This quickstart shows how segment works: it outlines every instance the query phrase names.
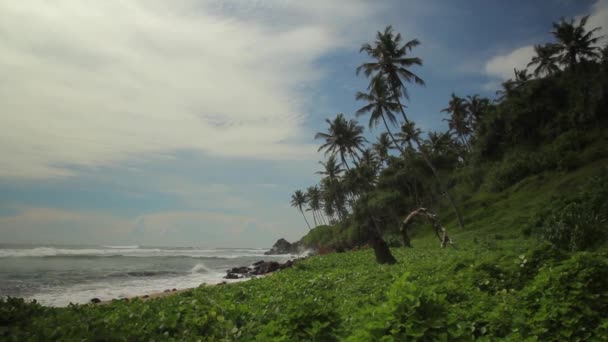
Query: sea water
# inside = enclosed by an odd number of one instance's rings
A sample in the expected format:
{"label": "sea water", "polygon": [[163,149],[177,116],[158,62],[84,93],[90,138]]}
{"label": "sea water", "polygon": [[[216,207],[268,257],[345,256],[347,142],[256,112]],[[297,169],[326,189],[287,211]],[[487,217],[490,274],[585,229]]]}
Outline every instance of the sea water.
{"label": "sea water", "polygon": [[159,292],[169,289],[181,289],[194,287],[204,284],[214,284],[224,281],[235,281],[223,279],[228,268],[246,266],[260,260],[283,262],[298,256],[291,255],[269,256],[262,254],[268,249],[240,248],[206,248],[188,247],[184,248],[139,246],[68,246],[46,245],[42,246],[22,245],[0,245],[0,297],[10,296],[36,300],[44,305],[55,306],[65,306],[71,303],[87,303],[93,298],[104,300],[130,297]]}

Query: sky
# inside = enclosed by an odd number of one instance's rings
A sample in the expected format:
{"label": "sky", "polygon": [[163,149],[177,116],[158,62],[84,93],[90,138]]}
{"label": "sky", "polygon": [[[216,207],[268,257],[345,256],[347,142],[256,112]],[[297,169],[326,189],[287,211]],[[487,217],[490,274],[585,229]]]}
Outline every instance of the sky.
{"label": "sky", "polygon": [[[501,82],[512,76],[514,66],[521,70],[533,56],[533,45],[551,41],[551,23],[562,17],[591,15],[588,27],[608,26],[608,0],[509,0],[409,0],[405,1],[323,0],[110,0],[0,1],[0,243],[237,247],[269,247],[279,237],[296,240],[309,231],[299,212],[289,205],[291,193],[318,183],[319,160],[324,158],[313,135],[326,129],[325,120],[341,112],[350,117],[363,104],[355,102],[355,93],[366,89],[367,80],[354,74],[357,66],[368,59],[358,51],[362,43],[372,42],[376,32],[391,24],[407,40],[417,38],[423,43],[411,53],[423,59],[425,65],[411,69],[426,81],[426,87],[409,86],[408,115],[425,131],[446,129],[441,109],[446,107],[451,93],[493,97]],[[381,132],[372,130],[366,133],[370,141]]]}

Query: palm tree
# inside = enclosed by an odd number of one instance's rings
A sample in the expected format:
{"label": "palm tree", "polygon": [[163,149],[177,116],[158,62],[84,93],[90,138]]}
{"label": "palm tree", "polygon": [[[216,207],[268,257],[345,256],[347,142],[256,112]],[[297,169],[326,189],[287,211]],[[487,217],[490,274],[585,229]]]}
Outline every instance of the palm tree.
{"label": "palm tree", "polygon": [[316,173],[325,176],[321,181],[321,197],[324,204],[323,208],[325,214],[329,217],[333,217],[337,213],[339,219],[344,219],[346,211],[344,207],[345,202],[343,190],[340,181],[340,177],[343,170],[334,155],[330,155],[326,162],[319,162],[325,169]]}
{"label": "palm tree", "polygon": [[310,231],[311,228],[310,225],[307,220],[303,210],[303,206],[307,203],[307,199],[305,195],[301,190],[297,190],[293,195],[292,193],[291,202],[291,206],[297,208],[301,213]]}
{"label": "palm tree", "polygon": [[381,165],[388,159],[389,154],[389,150],[394,146],[392,142],[389,138],[389,132],[384,132],[377,138],[377,142],[373,144],[373,148],[378,158]]}
{"label": "palm tree", "polygon": [[469,112],[469,117],[471,121],[471,126],[473,127],[477,126],[483,115],[490,105],[490,100],[485,98],[481,98],[478,94],[472,96],[467,94],[467,98],[463,101],[467,104],[467,109]]}
{"label": "palm tree", "polygon": [[331,153],[339,155],[343,165],[348,169],[349,166],[345,158],[348,156],[353,159],[358,159],[357,151],[362,152],[363,150],[362,146],[367,141],[363,136],[363,127],[357,124],[356,120],[351,120],[347,121],[344,117],[342,113],[339,113],[333,121],[325,119],[329,126],[327,133],[321,132],[317,133],[314,138],[317,139],[324,139],[325,143],[319,147],[318,151],[325,150],[325,154]]}
{"label": "palm tree", "polygon": [[[410,57],[406,54],[421,43],[417,39],[411,40],[401,45],[401,34],[395,34],[391,26],[387,26],[383,32],[377,32],[376,39],[372,46],[366,43],[362,45],[360,52],[366,52],[374,61],[365,63],[357,68],[358,75],[362,70],[367,78],[371,77],[370,88],[381,79],[386,79],[390,89],[394,96],[406,124],[410,124],[400,100],[400,96],[409,99],[408,92],[404,82],[424,85],[424,81],[414,73],[408,69],[414,65],[422,66],[422,60],[417,57]],[[432,172],[440,187],[443,193],[445,193],[457,216],[460,226],[464,228],[462,218],[451,196],[443,184],[436,169],[426,154],[422,149],[422,145],[419,138],[414,140],[422,155],[425,162]]]}
{"label": "palm tree", "polygon": [[316,172],[318,174],[324,175],[325,176],[331,180],[335,180],[339,177],[341,172],[343,171],[337,161],[335,157],[335,155],[330,155],[326,162],[318,162],[325,168],[323,169],[325,170]]}
{"label": "palm tree", "polygon": [[551,32],[557,40],[556,47],[556,51],[559,55],[557,56],[559,63],[572,69],[581,61],[586,60],[592,60],[600,58],[600,48],[596,45],[604,36],[594,37],[595,32],[599,31],[602,27],[596,27],[588,31],[584,28],[590,16],[586,16],[580,19],[579,24],[575,26],[574,19],[567,21],[563,18],[558,22],[553,24],[553,31]]}
{"label": "palm tree", "polygon": [[394,100],[394,96],[390,91],[385,80],[380,78],[371,86],[369,94],[358,92],[356,95],[356,100],[362,100],[368,103],[356,111],[356,115],[359,116],[370,113],[369,124],[370,129],[377,125],[379,121],[382,121],[386,129],[387,133],[391,138],[394,144],[399,148],[393,135],[389,127],[388,122],[395,126],[397,122],[394,112],[398,110],[400,105]]}
{"label": "palm tree", "polygon": [[449,113],[452,115],[447,119],[442,119],[448,122],[448,126],[459,138],[465,148],[470,151],[471,147],[467,139],[466,138],[472,131],[470,124],[469,111],[468,112],[467,102],[463,98],[459,97],[452,93],[452,98],[447,108],[442,109],[441,112]]}
{"label": "palm tree", "polygon": [[413,150],[412,142],[420,140],[420,136],[422,132],[419,128],[415,127],[415,122],[409,122],[411,123],[406,123],[401,126],[401,131],[396,134],[398,143],[398,147],[405,143],[407,144],[410,150]]}
{"label": "palm tree", "polygon": [[559,46],[555,44],[548,44],[544,45],[535,45],[534,48],[536,55],[532,59],[530,63],[528,63],[527,67],[537,65],[534,71],[534,76],[539,77],[545,75],[549,76],[555,73],[559,72],[558,61],[558,57],[555,56],[559,51]]}
{"label": "palm tree", "polygon": [[406,53],[421,43],[416,39],[411,40],[400,46],[402,38],[400,33],[394,34],[393,28],[390,25],[385,28],[384,32],[377,32],[376,37],[376,41],[371,45],[367,43],[362,45],[360,52],[366,52],[374,61],[363,64],[357,68],[357,74],[363,71],[366,77],[372,76],[371,88],[375,82],[385,77],[391,89],[395,94],[398,102],[400,95],[409,100],[409,95],[407,89],[404,84],[403,80],[421,85],[425,84],[423,80],[407,68],[415,65],[422,66],[422,60],[417,57],[408,57]]}
{"label": "palm tree", "polygon": [[320,212],[321,208],[321,193],[318,187],[312,186],[307,189],[307,193],[306,195],[308,199],[309,210],[313,212],[313,217],[315,220],[315,227],[320,223],[326,224],[322,215]]}

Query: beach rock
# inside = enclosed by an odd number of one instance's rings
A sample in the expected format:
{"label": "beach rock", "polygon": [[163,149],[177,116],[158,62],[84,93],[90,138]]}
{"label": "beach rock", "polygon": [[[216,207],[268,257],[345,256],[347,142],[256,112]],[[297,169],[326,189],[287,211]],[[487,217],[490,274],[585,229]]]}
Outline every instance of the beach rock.
{"label": "beach rock", "polygon": [[286,240],[282,238],[278,240],[277,240],[270,250],[264,253],[265,255],[269,255],[292,254],[297,254],[301,245],[298,243],[291,244]]}
{"label": "beach rock", "polygon": [[168,293],[166,292],[171,292],[171,290],[170,289],[166,289],[162,292]]}
{"label": "beach rock", "polygon": [[177,290],[178,289],[174,288],[171,290],[172,292],[177,291]]}
{"label": "beach rock", "polygon": [[92,303],[96,304],[101,302],[102,301],[98,298],[93,298],[89,301]]}
{"label": "beach rock", "polygon": [[250,269],[248,267],[244,266],[242,267],[237,267],[233,268],[228,272],[230,273],[245,274],[249,273]]}
{"label": "beach rock", "polygon": [[271,262],[266,262],[262,264],[261,264],[254,269],[253,274],[258,275],[265,274],[276,271],[276,270],[280,268],[280,264],[279,263],[274,261],[269,261]]}
{"label": "beach rock", "polygon": [[140,298],[149,298],[149,295],[144,295]]}
{"label": "beach rock", "polygon": [[243,277],[244,276],[234,273],[227,273],[226,277],[225,275],[224,278],[225,279],[239,279]]}
{"label": "beach rock", "polygon": [[252,266],[258,266],[264,263],[265,262],[264,260],[260,260],[260,261],[253,263]]}

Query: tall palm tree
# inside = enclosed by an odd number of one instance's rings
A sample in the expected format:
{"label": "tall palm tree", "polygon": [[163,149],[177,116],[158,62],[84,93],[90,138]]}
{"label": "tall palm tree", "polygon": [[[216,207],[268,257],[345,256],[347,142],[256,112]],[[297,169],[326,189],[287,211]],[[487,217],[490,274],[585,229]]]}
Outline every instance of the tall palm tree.
{"label": "tall palm tree", "polygon": [[410,122],[408,123],[404,123],[401,127],[401,131],[396,134],[399,147],[403,144],[407,144],[411,151],[413,150],[413,146],[412,142],[420,140],[420,136],[422,132],[419,128],[416,127],[414,122]]}
{"label": "tall palm tree", "polygon": [[567,21],[563,18],[558,22],[553,22],[553,31],[551,32],[557,40],[556,49],[559,63],[572,69],[581,61],[586,60],[592,60],[600,58],[600,48],[596,45],[604,36],[597,37],[593,35],[602,28],[596,27],[588,31],[584,28],[590,16],[586,16],[580,19],[577,26],[573,18]]}
{"label": "tall palm tree", "polygon": [[481,119],[484,114],[489,108],[490,102],[487,98],[482,98],[477,94],[472,96],[468,95],[466,99],[464,100],[466,104],[467,109],[469,113],[470,126],[474,129],[478,126]]}
{"label": "tall palm tree", "polygon": [[[421,43],[417,39],[411,40],[401,45],[402,39],[401,34],[395,34],[391,26],[387,26],[383,32],[377,32],[376,39],[373,44],[363,44],[360,51],[368,54],[374,61],[365,63],[357,68],[358,75],[362,70],[367,78],[371,77],[370,88],[379,80],[385,78],[394,96],[406,124],[410,123],[401,104],[400,97],[408,99],[409,95],[404,82],[425,85],[424,81],[414,73],[407,68],[414,66],[422,66],[422,60],[417,57],[410,57],[406,54]],[[443,184],[436,169],[422,149],[422,145],[419,138],[415,142],[422,155],[425,162],[433,174],[441,189],[446,195],[457,216],[460,226],[465,227],[460,213],[456,206],[452,197]]]}
{"label": "tall palm tree", "polygon": [[347,121],[344,117],[342,113],[339,113],[333,121],[326,119],[326,121],[329,125],[327,133],[319,132],[315,135],[314,139],[324,139],[325,143],[320,146],[318,151],[325,150],[326,154],[330,153],[339,155],[343,165],[348,169],[349,166],[346,160],[347,156],[355,160],[359,158],[357,152],[362,152],[363,150],[362,146],[367,141],[363,136],[364,129],[354,120]]}
{"label": "tall palm tree", "polygon": [[310,225],[307,220],[303,210],[303,208],[307,202],[307,199],[305,195],[301,190],[296,190],[293,195],[292,193],[291,202],[291,206],[297,208],[301,213],[310,231],[311,228]]}
{"label": "tall palm tree", "polygon": [[394,100],[394,96],[391,92],[386,82],[383,78],[379,78],[370,88],[370,94],[359,92],[356,95],[356,100],[366,101],[368,103],[356,111],[356,115],[359,116],[370,113],[369,124],[370,129],[377,126],[378,122],[382,121],[386,129],[387,133],[390,137],[395,145],[399,148],[393,135],[389,127],[388,122],[392,125],[396,125],[397,121],[394,112],[399,110],[399,104]]}
{"label": "tall palm tree", "polygon": [[346,211],[344,207],[345,202],[345,198],[342,185],[341,186],[340,178],[343,171],[340,166],[340,165],[336,159],[335,155],[330,155],[326,162],[319,162],[325,169],[316,173],[325,176],[321,181],[321,197],[324,204],[323,208],[325,214],[329,217],[333,217],[336,213],[339,219],[344,219]]}
{"label": "tall palm tree", "polygon": [[547,44],[545,45],[535,45],[534,48],[536,55],[532,59],[530,63],[528,63],[527,68],[536,65],[536,67],[534,70],[534,74],[537,78],[544,75],[549,76],[556,73],[560,70],[557,64],[558,62],[558,57],[556,56],[559,52],[559,46],[555,44]]}
{"label": "tall palm tree", "polygon": [[394,145],[392,141],[390,141],[394,139],[389,138],[389,132],[383,132],[377,137],[377,142],[373,144],[373,148],[378,158],[381,165],[387,160],[389,155],[389,151]]}
{"label": "tall palm tree", "polygon": [[315,219],[315,225],[322,223],[326,224],[322,215],[320,211],[321,209],[321,193],[318,187],[312,186],[307,189],[307,193],[306,195],[308,199],[309,210],[313,212],[313,216]]}
{"label": "tall palm tree", "polygon": [[466,137],[471,134],[472,130],[470,123],[469,113],[466,101],[452,93],[448,107],[440,111],[452,114],[449,118],[443,120],[448,122],[449,129],[453,131],[460,139],[466,149],[470,151],[470,146]]}

